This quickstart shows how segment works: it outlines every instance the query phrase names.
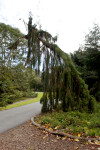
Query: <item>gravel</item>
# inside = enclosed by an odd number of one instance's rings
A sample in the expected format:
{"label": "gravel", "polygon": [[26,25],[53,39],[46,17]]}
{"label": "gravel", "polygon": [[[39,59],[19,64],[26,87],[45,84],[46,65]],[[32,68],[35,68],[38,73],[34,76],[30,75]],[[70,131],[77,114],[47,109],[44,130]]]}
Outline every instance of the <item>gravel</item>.
{"label": "gravel", "polygon": [[83,150],[98,150],[100,149],[100,145],[90,144],[87,145],[86,142],[82,141],[76,142],[74,140],[67,138],[65,138],[57,136],[50,134],[47,132],[43,131],[36,127],[30,122],[32,121],[28,121],[19,126],[1,134],[0,135],[0,150],[76,150],[74,149]]}

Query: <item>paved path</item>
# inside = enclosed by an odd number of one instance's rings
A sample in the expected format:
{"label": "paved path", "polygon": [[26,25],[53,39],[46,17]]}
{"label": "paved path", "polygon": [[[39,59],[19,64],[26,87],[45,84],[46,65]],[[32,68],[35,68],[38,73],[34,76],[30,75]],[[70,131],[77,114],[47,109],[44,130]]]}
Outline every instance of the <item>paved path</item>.
{"label": "paved path", "polygon": [[40,102],[35,102],[37,103],[33,103],[26,105],[14,108],[8,110],[0,111],[0,133],[4,132],[8,130],[21,124],[22,123],[23,123],[28,120],[32,117],[41,112],[41,106]]}

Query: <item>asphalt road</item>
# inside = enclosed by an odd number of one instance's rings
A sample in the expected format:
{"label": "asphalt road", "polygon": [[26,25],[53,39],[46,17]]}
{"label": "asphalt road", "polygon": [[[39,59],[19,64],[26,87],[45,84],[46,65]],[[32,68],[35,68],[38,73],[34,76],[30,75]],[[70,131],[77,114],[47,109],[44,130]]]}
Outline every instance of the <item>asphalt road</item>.
{"label": "asphalt road", "polygon": [[26,105],[14,108],[8,110],[0,111],[0,133],[2,133],[21,124],[28,120],[32,117],[41,112],[41,106],[40,102],[35,102],[37,103],[33,103]]}

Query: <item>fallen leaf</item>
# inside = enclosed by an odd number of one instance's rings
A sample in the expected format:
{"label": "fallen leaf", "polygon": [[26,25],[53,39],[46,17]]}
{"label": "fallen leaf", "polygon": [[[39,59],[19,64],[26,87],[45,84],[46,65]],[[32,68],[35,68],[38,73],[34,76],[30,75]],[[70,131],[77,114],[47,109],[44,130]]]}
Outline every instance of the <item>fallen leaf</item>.
{"label": "fallen leaf", "polygon": [[47,132],[43,130],[42,132],[45,133]]}
{"label": "fallen leaf", "polygon": [[96,146],[97,145],[100,145],[100,141],[95,141]]}
{"label": "fallen leaf", "polygon": [[76,139],[74,140],[78,142],[79,140],[80,139]]}
{"label": "fallen leaf", "polygon": [[82,136],[80,135],[82,134],[78,134],[78,137]]}
{"label": "fallen leaf", "polygon": [[88,145],[88,142],[85,144]]}
{"label": "fallen leaf", "polygon": [[53,131],[52,127],[51,129],[50,127],[49,130]]}
{"label": "fallen leaf", "polygon": [[48,136],[44,136],[43,139],[44,139]]}
{"label": "fallen leaf", "polygon": [[75,149],[78,149],[80,147],[75,147]]}

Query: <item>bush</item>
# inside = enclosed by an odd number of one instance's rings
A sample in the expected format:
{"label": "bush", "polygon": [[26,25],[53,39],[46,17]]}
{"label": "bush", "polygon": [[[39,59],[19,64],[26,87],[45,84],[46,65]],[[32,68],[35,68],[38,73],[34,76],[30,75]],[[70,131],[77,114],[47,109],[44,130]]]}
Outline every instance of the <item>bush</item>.
{"label": "bush", "polygon": [[0,107],[3,107],[7,105],[8,97],[9,96],[5,93],[2,93],[0,96]]}
{"label": "bush", "polygon": [[32,85],[30,85],[32,81],[32,78],[33,80],[35,75],[34,72],[29,69],[30,68],[26,68],[21,64],[19,64],[10,68],[4,67],[5,66],[0,66],[0,107],[7,106],[5,105],[10,104],[16,101],[18,101],[23,97],[32,98],[37,97],[38,94],[33,92],[32,93],[31,86]]}
{"label": "bush", "polygon": [[24,97],[23,96],[23,91],[15,90],[14,91],[15,99],[18,98]]}
{"label": "bush", "polygon": [[23,95],[25,97],[30,98],[34,98],[38,96],[38,93],[33,92],[29,90],[29,91],[24,92]]}
{"label": "bush", "polygon": [[13,100],[9,99],[7,100],[7,104],[12,104],[13,102]]}

